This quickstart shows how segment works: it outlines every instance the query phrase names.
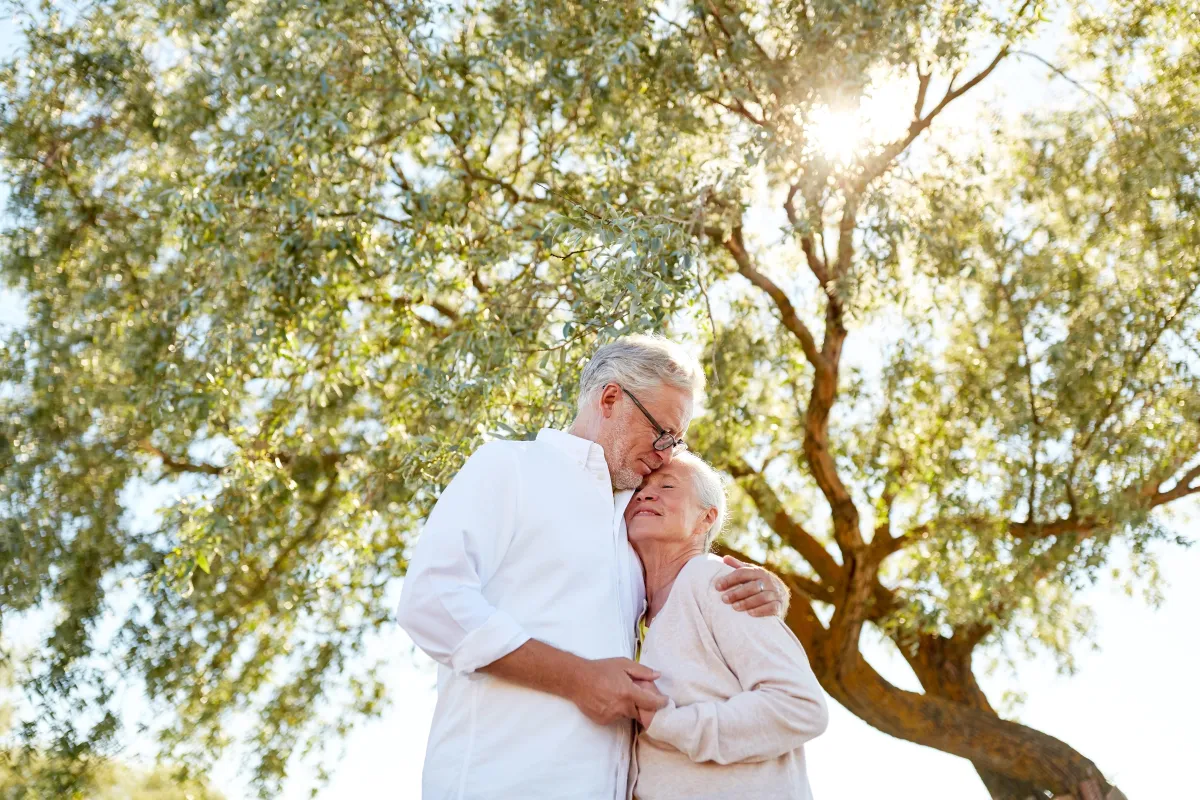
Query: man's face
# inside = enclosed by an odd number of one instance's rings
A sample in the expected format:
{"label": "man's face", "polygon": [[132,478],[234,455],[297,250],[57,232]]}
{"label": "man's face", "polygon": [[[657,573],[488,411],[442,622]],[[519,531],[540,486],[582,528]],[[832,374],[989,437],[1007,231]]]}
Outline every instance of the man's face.
{"label": "man's face", "polygon": [[[605,388],[604,401],[611,409],[604,422],[607,429],[605,452],[614,488],[618,490],[636,489],[651,472],[669,463],[673,454],[672,450],[656,451],[653,445],[659,434],[651,423],[629,397],[613,383]],[[690,391],[666,385],[651,390],[635,391],[640,402],[659,425],[677,438],[682,438],[691,418],[694,403]]]}

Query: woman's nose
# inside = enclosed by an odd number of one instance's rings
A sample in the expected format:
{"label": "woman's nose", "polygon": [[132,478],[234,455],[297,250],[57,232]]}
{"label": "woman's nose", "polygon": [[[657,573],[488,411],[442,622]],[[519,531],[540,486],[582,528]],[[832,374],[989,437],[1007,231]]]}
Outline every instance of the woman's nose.
{"label": "woman's nose", "polygon": [[655,495],[652,489],[642,489],[637,492],[634,499],[637,500],[651,500],[655,499]]}

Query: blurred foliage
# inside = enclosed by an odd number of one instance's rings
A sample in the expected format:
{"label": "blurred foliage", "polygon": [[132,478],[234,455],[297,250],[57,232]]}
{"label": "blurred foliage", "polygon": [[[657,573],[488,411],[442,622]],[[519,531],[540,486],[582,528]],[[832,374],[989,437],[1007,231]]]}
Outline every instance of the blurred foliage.
{"label": "blurred foliage", "polygon": [[[136,769],[116,762],[94,764],[90,770],[91,785],[87,794],[88,800],[223,800],[223,795],[207,788],[203,781],[189,780],[180,781],[168,768]],[[57,763],[40,755],[0,749],[0,797],[4,800],[40,800],[46,798],[67,796],[81,765],[78,760]],[[0,701],[0,736],[9,732],[13,709],[11,703]],[[7,692],[12,688],[13,670],[8,666],[0,668],[0,687]]]}
{"label": "blurred foliage", "polygon": [[[166,767],[143,771],[112,763],[106,763],[97,767],[92,774],[93,784],[86,794],[87,800],[223,800],[224,796],[193,780],[180,782]],[[0,762],[0,798],[7,800],[38,800],[66,795],[39,786],[37,776],[47,776],[53,773],[70,774],[70,768],[54,769],[46,761],[36,761],[32,764],[22,765],[20,773],[11,771]],[[17,773],[36,776],[31,780],[16,778]]]}
{"label": "blurred foliage", "polygon": [[[784,308],[745,276],[771,274],[808,330],[824,329],[833,297],[861,357],[841,370],[828,438],[869,537],[879,526],[904,544],[878,568],[898,607],[872,623],[903,648],[915,636],[986,624],[988,645],[1045,645],[1064,662],[1089,620],[1073,599],[1127,550],[1140,581],[1155,575],[1151,543],[1172,537],[1152,509],[1184,495],[1200,446],[1199,240],[1196,225],[1200,24],[1185,3],[1122,2],[1073,9],[1070,42],[1048,75],[1076,87],[1076,105],[956,133],[935,119],[993,60],[1011,63],[1056,11],[1049,3],[904,2],[640,3],[626,1],[491,3],[99,0],[80,8],[31,3],[21,13],[28,46],[0,70],[0,143],[11,187],[0,274],[27,302],[29,321],[0,344],[0,624],[48,607],[54,621],[22,683],[38,712],[19,726],[23,743],[61,754],[111,752],[121,735],[112,676],[135,680],[152,702],[165,755],[199,770],[230,746],[232,722],[248,719],[254,781],[265,797],[278,789],[291,757],[312,758],[387,701],[378,666],[362,656],[370,634],[385,629],[416,524],[465,455],[487,436],[521,437],[570,420],[577,372],[597,343],[629,331],[664,330],[702,347],[712,370],[709,409],[691,437],[715,463],[765,478],[788,513],[833,549],[829,512],[802,449],[814,367]],[[814,146],[813,120],[880,90],[907,92],[895,136],[865,141],[849,161]],[[740,493],[732,541],[805,578],[813,569]],[[152,521],[137,506],[147,496],[162,502]]]}

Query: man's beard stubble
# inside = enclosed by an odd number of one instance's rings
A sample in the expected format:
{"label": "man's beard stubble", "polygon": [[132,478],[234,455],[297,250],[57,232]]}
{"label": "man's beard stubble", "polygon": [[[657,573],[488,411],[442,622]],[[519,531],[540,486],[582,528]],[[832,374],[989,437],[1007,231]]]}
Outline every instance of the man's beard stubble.
{"label": "man's beard stubble", "polygon": [[641,485],[643,478],[634,470],[627,467],[621,467],[612,473],[612,481],[614,490],[618,491],[629,490],[635,490]]}
{"label": "man's beard stubble", "polygon": [[606,452],[606,458],[611,458],[609,467],[612,484],[615,491],[635,490],[641,485],[643,478],[628,461],[632,445],[626,442],[625,435],[626,431],[623,427],[618,433],[616,440],[621,445],[611,455]]}

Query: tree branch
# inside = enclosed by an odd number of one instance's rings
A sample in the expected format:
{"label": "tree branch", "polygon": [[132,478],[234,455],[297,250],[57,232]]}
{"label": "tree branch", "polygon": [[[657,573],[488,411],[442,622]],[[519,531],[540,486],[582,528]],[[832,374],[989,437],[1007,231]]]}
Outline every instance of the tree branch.
{"label": "tree branch", "polygon": [[776,572],[776,568],[770,567],[747,555],[724,544],[718,544],[715,549],[720,556],[730,555],[742,562],[759,566],[774,572],[783,581],[788,585],[788,589],[793,593],[798,592],[812,599],[828,603],[832,603],[835,594],[831,588],[813,579],[790,572]]}
{"label": "tree branch", "polygon": [[[956,526],[969,530],[982,528],[1000,524],[1005,526],[1009,535],[1017,539],[1028,539],[1070,535],[1090,536],[1112,525],[1115,520],[1101,513],[1079,515],[1074,512],[1065,517],[1045,522],[1000,522],[993,518],[983,517],[965,517],[946,521],[942,527]],[[1193,484],[1200,476],[1200,464],[1181,476],[1172,489],[1160,492],[1158,488],[1166,480],[1155,480],[1147,482],[1140,487],[1129,487],[1124,491],[1131,499],[1140,500],[1148,511],[1200,492],[1200,483]],[[893,553],[926,536],[932,531],[928,523],[910,529],[903,534],[891,540],[884,550],[886,554]]]}
{"label": "tree branch", "polygon": [[975,764],[1063,795],[1071,795],[1085,780],[1094,780],[1107,787],[1107,782],[1094,764],[1061,741],[1031,728],[941,697],[902,690],[885,680],[856,652],[843,661],[835,662],[826,647],[817,651],[813,664],[822,686],[834,699],[872,726],[891,735],[965,758]]}
{"label": "tree branch", "polygon": [[739,460],[725,467],[751,499],[764,522],[810,565],[823,583],[829,586],[839,586],[843,578],[843,570],[826,548],[799,523],[788,514],[781,500],[759,471],[754,470],[743,461]]}
{"label": "tree branch", "polygon": [[[184,472],[213,475],[222,475],[227,467],[176,459],[152,444],[146,439],[138,443],[138,449],[160,459],[167,471],[175,473]],[[253,444],[244,452],[252,460],[266,460],[275,462],[281,468],[290,466],[298,458],[294,454],[277,451],[265,452],[265,444]],[[326,467],[331,467],[340,462],[347,454],[341,452],[331,451],[312,457]]]}
{"label": "tree branch", "polygon": [[152,444],[148,440],[144,440],[139,443],[139,449],[160,459],[167,470],[174,473],[185,472],[213,475],[219,475],[223,473],[225,468],[219,466],[176,459]]}
{"label": "tree branch", "polygon": [[1030,482],[1027,501],[1029,506],[1027,518],[1031,523],[1036,517],[1038,470],[1039,465],[1038,454],[1040,446],[1042,430],[1042,422],[1037,408],[1033,372],[1033,364],[1026,336],[1026,319],[1024,314],[1018,309],[1008,285],[1002,280],[996,281],[1016,322],[1025,361],[1025,375],[1027,386],[1031,420],[1033,424],[1030,451]]}
{"label": "tree branch", "polygon": [[[1132,378],[1140,367],[1142,362],[1153,350],[1161,338],[1171,327],[1190,303],[1193,296],[1200,287],[1200,280],[1184,293],[1179,302],[1163,320],[1161,325],[1136,353],[1131,362],[1122,372],[1127,376]],[[1081,443],[1076,449],[1081,452],[1087,449],[1095,435],[1107,425],[1109,420],[1125,405],[1118,402],[1126,384],[1123,382],[1110,396],[1103,411]]]}
{"label": "tree branch", "polygon": [[[839,224],[839,232],[837,254],[834,271],[834,278],[848,274],[853,256],[853,236],[857,222],[857,194],[846,197],[846,201]],[[840,304],[836,307],[836,316],[840,325],[841,309]]]}
{"label": "tree branch", "polygon": [[[756,37],[743,22],[737,13],[724,8],[723,3],[721,10],[729,14],[746,38],[753,46],[760,56],[769,64],[773,64],[774,61],[761,44]],[[708,4],[715,17],[728,38],[732,41],[732,37],[714,3],[710,2]]]}
{"label": "tree branch", "polygon": [[1158,492],[1156,484],[1154,494],[1151,495],[1150,506],[1154,508],[1174,501],[1193,494],[1200,493],[1200,483],[1192,487],[1191,483],[1200,477],[1200,465],[1197,465],[1182,476],[1171,490],[1164,492]]}
{"label": "tree branch", "polygon": [[[827,266],[816,251],[814,235],[810,232],[800,235],[801,244],[808,266],[820,283],[823,289],[832,301],[834,294],[831,287],[827,286],[829,282],[829,276]],[[794,230],[800,230],[801,223],[794,204],[795,195],[801,190],[798,183],[790,186],[784,206],[787,217]]]}
{"label": "tree branch", "polygon": [[734,104],[728,104],[715,97],[704,95],[703,99],[743,118],[755,125],[761,127],[766,127],[766,120],[755,116],[745,105],[741,100],[735,100]]}
{"label": "tree branch", "polygon": [[923,73],[918,63],[917,67],[918,87],[917,97],[914,104],[914,119],[920,119],[922,114],[929,84],[932,77],[932,73]]}
{"label": "tree branch", "polygon": [[436,300],[429,300],[428,305],[450,320],[453,321],[458,321],[460,317],[458,311],[452,308],[443,302]]}
{"label": "tree branch", "polygon": [[[852,195],[857,195],[873,180],[884,172],[891,164],[933,121],[947,106],[985,80],[1011,51],[1012,41],[1002,46],[987,66],[958,88],[953,87],[957,74],[952,78],[945,94],[935,107],[924,117],[918,112],[924,106],[929,76],[922,77],[918,68],[918,95],[914,106],[917,111],[906,135],[901,139],[887,146],[874,158],[864,163],[863,172],[853,183]],[[1033,1],[1027,0],[1016,12],[1014,21],[1022,17]]]}
{"label": "tree branch", "polygon": [[780,314],[783,324],[799,341],[807,359],[818,372],[827,371],[827,366],[809,329],[799,317],[789,298],[781,288],[755,268],[745,248],[741,225],[734,228],[730,236],[722,241],[724,248],[730,253],[738,267],[738,271],[771,298]]}
{"label": "tree branch", "polygon": [[1011,53],[1015,56],[1031,58],[1041,63],[1058,76],[1089,96],[1101,109],[1105,115],[1110,126],[1115,135],[1114,143],[1119,153],[1121,149],[1120,133],[1114,112],[1107,102],[1097,94],[1069,75],[1062,69],[1036,53],[1024,50],[1018,50]]}

